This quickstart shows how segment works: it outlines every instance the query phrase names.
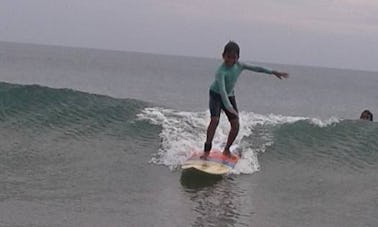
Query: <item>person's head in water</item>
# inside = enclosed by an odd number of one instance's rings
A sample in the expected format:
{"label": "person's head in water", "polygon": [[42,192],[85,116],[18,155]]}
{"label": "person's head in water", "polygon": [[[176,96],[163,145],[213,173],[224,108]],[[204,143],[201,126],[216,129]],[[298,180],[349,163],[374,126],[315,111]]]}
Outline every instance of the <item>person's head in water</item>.
{"label": "person's head in water", "polygon": [[240,49],[237,43],[233,41],[230,41],[225,45],[224,50],[222,56],[224,60],[224,62],[227,66],[231,66],[235,64],[238,60],[240,55]]}
{"label": "person's head in water", "polygon": [[365,110],[361,113],[360,118],[360,119],[365,120],[373,121],[373,115],[369,110]]}

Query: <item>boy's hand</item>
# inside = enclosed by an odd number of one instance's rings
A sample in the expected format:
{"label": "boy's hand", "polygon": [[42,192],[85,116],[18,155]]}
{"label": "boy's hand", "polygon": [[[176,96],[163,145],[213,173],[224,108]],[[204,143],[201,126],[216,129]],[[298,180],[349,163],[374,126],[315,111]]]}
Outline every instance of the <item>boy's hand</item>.
{"label": "boy's hand", "polygon": [[276,76],[276,77],[280,79],[284,78],[288,78],[289,76],[289,74],[284,72],[273,71],[272,74]]}
{"label": "boy's hand", "polygon": [[238,113],[234,108],[230,108],[232,109],[227,109],[229,112],[238,117],[239,114]]}

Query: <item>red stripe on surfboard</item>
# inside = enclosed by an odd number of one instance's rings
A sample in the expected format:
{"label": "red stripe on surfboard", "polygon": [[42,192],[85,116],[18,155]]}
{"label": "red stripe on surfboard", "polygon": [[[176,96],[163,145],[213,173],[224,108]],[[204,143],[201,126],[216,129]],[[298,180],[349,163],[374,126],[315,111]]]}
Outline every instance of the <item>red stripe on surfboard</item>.
{"label": "red stripe on surfboard", "polygon": [[[222,151],[218,150],[211,150],[208,157],[207,156],[207,160],[221,163],[226,164],[232,167],[236,164],[239,159],[239,157],[234,154],[230,157],[223,155]],[[194,151],[192,156],[188,159],[191,160],[199,159],[200,157],[200,156],[204,154],[203,151]]]}

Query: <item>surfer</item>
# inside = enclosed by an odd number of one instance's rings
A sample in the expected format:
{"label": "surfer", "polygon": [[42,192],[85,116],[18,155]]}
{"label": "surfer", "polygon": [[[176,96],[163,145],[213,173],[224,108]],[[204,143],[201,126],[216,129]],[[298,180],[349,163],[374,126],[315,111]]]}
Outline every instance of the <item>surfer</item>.
{"label": "surfer", "polygon": [[223,151],[223,155],[230,156],[230,148],[238,133],[239,129],[239,119],[237,106],[234,91],[234,87],[240,74],[244,70],[248,70],[256,72],[275,75],[279,79],[290,77],[287,73],[267,69],[262,67],[249,65],[238,61],[240,54],[240,49],[237,43],[230,41],[225,45],[222,56],[223,58],[223,63],[218,68],[215,75],[215,80],[211,85],[209,91],[209,106],[211,118],[207,130],[207,134],[206,141],[204,145],[204,154],[200,157],[205,159],[209,154],[212,147],[212,142],[217,126],[218,126],[221,110],[224,111],[229,121],[231,126],[226,145]]}
{"label": "surfer", "polygon": [[361,113],[360,118],[360,119],[364,120],[373,121],[373,115],[369,110],[365,110]]}

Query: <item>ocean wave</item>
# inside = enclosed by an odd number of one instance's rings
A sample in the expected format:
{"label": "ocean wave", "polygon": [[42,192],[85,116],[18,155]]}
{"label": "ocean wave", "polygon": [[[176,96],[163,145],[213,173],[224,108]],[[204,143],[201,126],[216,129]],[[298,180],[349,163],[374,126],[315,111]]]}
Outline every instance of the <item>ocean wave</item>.
{"label": "ocean wave", "polygon": [[[95,136],[102,139],[106,136],[122,140],[127,139],[129,144],[144,144],[150,147],[157,147],[151,158],[150,163],[167,166],[173,170],[178,168],[191,155],[192,151],[202,150],[206,135],[206,130],[210,117],[208,111],[198,112],[189,112],[154,106],[140,100],[126,99],[119,99],[67,89],[57,89],[35,85],[23,85],[0,83],[0,115],[1,133],[6,134],[10,131],[16,131],[26,136],[35,137],[46,133],[56,138],[83,140]],[[260,156],[264,157],[264,153],[269,152],[270,161],[287,162],[287,161],[306,162],[317,159],[322,163],[339,167],[343,166],[353,171],[376,165],[378,161],[378,123],[355,120],[345,120],[334,117],[327,119],[310,118],[301,116],[288,116],[272,114],[264,115],[251,112],[240,112],[240,129],[239,134],[231,150],[242,153],[242,157],[235,169],[234,173],[250,174],[260,170]],[[223,149],[229,130],[229,123],[223,114],[213,142],[213,148]],[[158,137],[161,145],[156,145]]]}

